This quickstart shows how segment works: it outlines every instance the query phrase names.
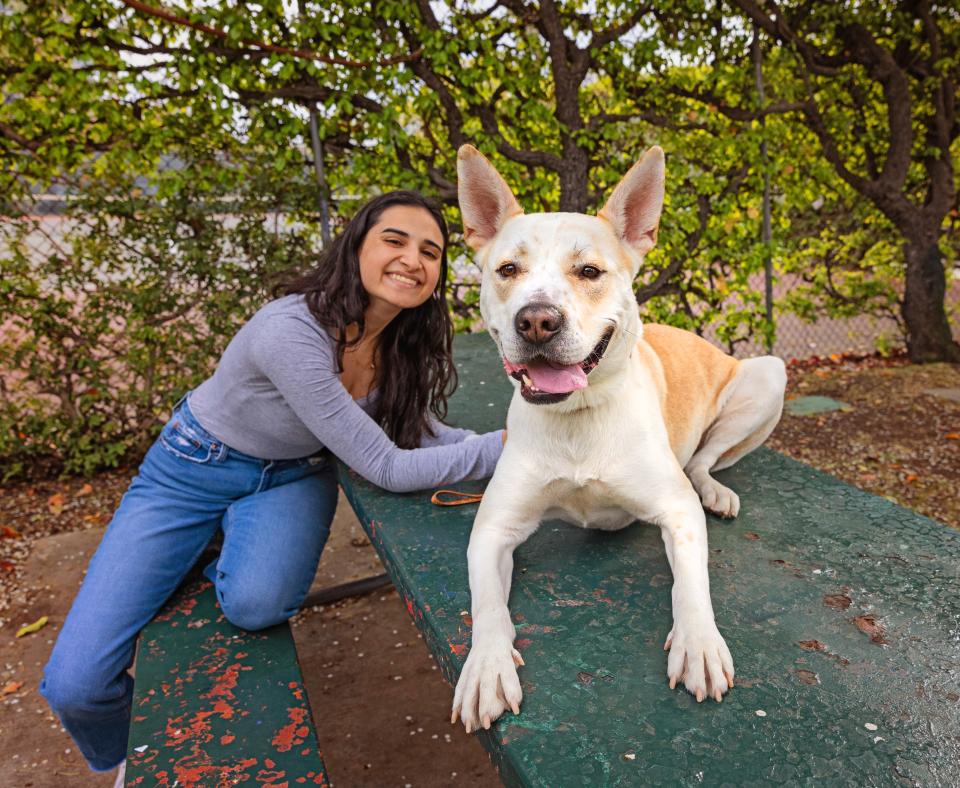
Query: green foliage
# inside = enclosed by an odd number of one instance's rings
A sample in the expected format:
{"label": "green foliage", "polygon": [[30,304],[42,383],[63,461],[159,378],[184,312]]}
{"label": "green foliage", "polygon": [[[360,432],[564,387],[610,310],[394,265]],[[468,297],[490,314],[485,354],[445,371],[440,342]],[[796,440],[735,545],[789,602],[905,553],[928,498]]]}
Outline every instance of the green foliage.
{"label": "green foliage", "polygon": [[[0,18],[0,193],[12,218],[27,212],[32,194],[65,184],[70,195],[65,235],[38,255],[27,247],[48,224],[23,217],[3,224],[0,318],[4,395],[0,427],[0,456],[12,470],[34,458],[51,455],[69,469],[89,471],[136,454],[176,394],[203,378],[238,324],[267,298],[267,280],[275,271],[307,264],[318,245],[307,112],[316,110],[330,198],[339,218],[374,193],[394,188],[418,188],[443,200],[456,235],[456,148],[469,141],[494,161],[527,210],[597,210],[632,163],[653,143],[667,150],[667,202],[658,242],[636,284],[644,318],[712,332],[731,348],[749,338],[773,339],[776,327],[766,316],[761,273],[769,256],[780,274],[802,280],[777,306],[803,315],[898,314],[904,270],[901,227],[881,199],[865,198],[854,176],[876,180],[892,150],[894,111],[910,112],[908,160],[896,197],[917,208],[930,201],[930,173],[951,168],[958,150],[954,123],[950,145],[936,147],[937,92],[946,78],[959,79],[960,24],[935,5],[939,57],[913,15],[923,4],[778,3],[785,20],[832,64],[810,71],[799,49],[760,35],[767,99],[762,108],[753,78],[751,3],[698,0],[419,3],[385,0],[167,4],[177,23],[133,9],[116,0],[58,0],[52,3],[14,3]],[[876,72],[851,60],[853,24],[862,24],[904,69],[909,83],[909,107],[892,105]],[[457,328],[465,331],[477,325],[475,270],[457,265],[451,303]],[[938,236],[949,265],[957,257],[960,234],[955,203]],[[760,243],[763,175],[771,178],[774,206],[771,244]],[[812,103],[822,109],[819,129],[806,113]]]}
{"label": "green foliage", "polygon": [[142,185],[126,175],[87,183],[62,216],[25,216],[4,223],[0,308],[5,328],[0,360],[4,373],[4,396],[0,419],[0,452],[7,477],[40,462],[71,472],[89,473],[134,457],[148,446],[175,400],[210,374],[218,356],[237,328],[266,300],[279,272],[310,265],[316,243],[308,228],[289,226],[289,219],[266,197],[278,187],[251,170],[194,158]]}

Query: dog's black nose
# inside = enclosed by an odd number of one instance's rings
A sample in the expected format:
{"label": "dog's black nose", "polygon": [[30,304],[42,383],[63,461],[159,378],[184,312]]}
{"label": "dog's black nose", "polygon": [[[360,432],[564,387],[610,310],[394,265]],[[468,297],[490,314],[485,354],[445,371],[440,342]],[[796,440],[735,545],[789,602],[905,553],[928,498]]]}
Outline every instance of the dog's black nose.
{"label": "dog's black nose", "polygon": [[515,317],[514,324],[517,333],[533,344],[544,344],[550,341],[560,330],[563,324],[563,314],[557,307],[544,303],[532,303],[519,310]]}

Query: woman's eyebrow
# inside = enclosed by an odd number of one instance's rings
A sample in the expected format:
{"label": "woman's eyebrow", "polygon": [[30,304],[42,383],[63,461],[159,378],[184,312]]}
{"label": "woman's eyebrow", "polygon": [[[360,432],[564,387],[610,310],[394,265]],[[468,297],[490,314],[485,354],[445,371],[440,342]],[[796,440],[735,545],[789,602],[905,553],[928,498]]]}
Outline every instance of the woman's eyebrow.
{"label": "woman's eyebrow", "polygon": [[[386,227],[380,232],[385,233],[392,233],[400,235],[406,238],[410,238],[410,234],[407,232],[396,228]],[[438,244],[426,238],[423,243],[431,246],[435,248],[439,251],[442,251],[442,247]]]}

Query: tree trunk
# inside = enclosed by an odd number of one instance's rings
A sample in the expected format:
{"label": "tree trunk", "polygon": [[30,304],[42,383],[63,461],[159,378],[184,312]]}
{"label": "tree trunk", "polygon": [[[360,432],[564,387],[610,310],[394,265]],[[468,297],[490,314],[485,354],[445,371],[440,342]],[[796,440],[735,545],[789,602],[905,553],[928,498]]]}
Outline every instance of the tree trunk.
{"label": "tree trunk", "polygon": [[905,294],[902,311],[907,331],[906,341],[909,358],[913,363],[924,363],[942,361],[960,363],[960,346],[953,339],[944,307],[945,285],[945,275],[940,251],[935,237],[924,236],[908,238],[904,246],[906,261],[906,273]]}
{"label": "tree trunk", "polygon": [[585,151],[576,146],[572,139],[564,139],[563,169],[559,172],[560,192],[559,211],[583,213],[587,210],[588,194],[589,158]]}

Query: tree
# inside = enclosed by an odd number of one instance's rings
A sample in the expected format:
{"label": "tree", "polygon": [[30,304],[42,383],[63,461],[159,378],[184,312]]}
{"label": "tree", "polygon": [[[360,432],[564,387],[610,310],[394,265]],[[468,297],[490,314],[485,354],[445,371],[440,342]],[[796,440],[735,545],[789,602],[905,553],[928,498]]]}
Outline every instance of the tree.
{"label": "tree", "polygon": [[[766,112],[790,112],[817,138],[823,156],[846,186],[877,209],[902,238],[904,290],[901,308],[911,360],[960,362],[960,345],[953,341],[944,308],[945,276],[942,248],[949,215],[957,210],[955,155],[960,126],[956,105],[960,65],[960,20],[953,5],[920,0],[901,2],[848,3],[766,2],[755,0],[731,0],[746,22],[758,25],[790,58],[777,59],[783,73],[793,77],[775,82],[771,88],[778,94]],[[757,116],[752,106],[727,102],[705,92],[695,92],[703,100],[715,104],[731,117]]]}

